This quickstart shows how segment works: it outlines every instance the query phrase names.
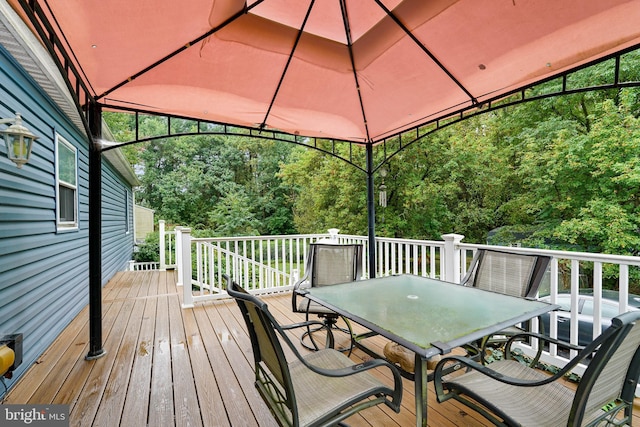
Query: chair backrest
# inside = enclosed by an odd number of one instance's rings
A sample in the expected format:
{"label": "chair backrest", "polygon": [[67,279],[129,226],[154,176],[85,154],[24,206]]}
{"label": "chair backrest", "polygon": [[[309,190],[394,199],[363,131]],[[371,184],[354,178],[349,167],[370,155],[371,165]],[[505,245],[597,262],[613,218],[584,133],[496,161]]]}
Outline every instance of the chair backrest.
{"label": "chair backrest", "polygon": [[515,253],[484,249],[478,249],[473,258],[466,275],[462,280],[461,284],[504,294],[520,297],[534,298],[551,259],[549,256]]}
{"label": "chair backrest", "polygon": [[312,287],[317,286],[324,286],[350,282],[361,279],[362,271],[362,260],[363,246],[360,244],[339,244],[311,243],[307,265],[307,271],[310,272],[309,280]]}
{"label": "chair backrest", "polygon": [[250,337],[254,357],[256,381],[256,386],[263,398],[269,405],[274,415],[284,421],[280,424],[292,424],[292,420],[297,420],[298,414],[290,372],[284,352],[278,337],[279,333],[283,339],[287,339],[281,327],[269,311],[267,305],[257,297],[251,295],[225,275],[227,282],[227,293],[234,298],[239,307],[246,324]]}
{"label": "chair backrest", "polygon": [[584,374],[578,386],[571,411],[568,425],[581,425],[591,422],[599,416],[604,414],[599,409],[618,398],[632,406],[640,372],[640,320],[640,311],[635,311],[622,314],[612,319],[612,325],[578,355],[578,358],[585,357],[593,351],[597,349]]}

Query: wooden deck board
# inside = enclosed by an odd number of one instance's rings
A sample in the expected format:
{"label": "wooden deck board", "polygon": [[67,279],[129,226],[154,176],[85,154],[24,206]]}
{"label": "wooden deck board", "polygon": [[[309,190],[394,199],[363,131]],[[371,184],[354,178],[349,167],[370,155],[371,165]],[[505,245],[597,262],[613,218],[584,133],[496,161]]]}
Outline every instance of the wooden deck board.
{"label": "wooden deck board", "polygon": [[[79,321],[74,321],[67,327],[59,338],[45,351],[34,365],[29,369],[29,376],[35,384],[41,384],[46,380],[48,386],[45,388],[17,387],[12,390],[12,395],[16,402],[27,403],[48,401],[51,399],[50,395],[58,392],[76,361],[79,357],[84,356],[84,345],[77,342],[79,336],[86,338],[87,333],[86,323]],[[77,316],[81,318],[88,318],[88,308],[86,308]]]}
{"label": "wooden deck board", "polygon": [[169,328],[169,315],[168,296],[162,295],[157,298],[157,309],[154,342],[153,347],[153,359],[149,408],[153,408],[149,413],[149,425],[156,426],[168,425],[173,422],[174,412],[171,367],[171,354]]}
{"label": "wooden deck board", "polygon": [[190,353],[184,328],[183,310],[179,298],[176,296],[169,299],[171,347],[171,355],[173,379],[174,403],[176,410],[176,426],[202,426],[202,421],[198,400],[192,397],[197,396],[195,382],[190,357]]}
{"label": "wooden deck board", "polygon": [[[103,396],[99,403],[99,408],[96,409],[96,416],[93,421],[93,425],[98,426],[108,426],[120,421],[122,415],[126,393],[130,383],[132,368],[134,362],[138,338],[139,333],[143,319],[141,313],[144,313],[146,301],[142,297],[134,300],[133,308],[124,332],[122,340],[114,361],[113,368],[109,376],[104,392]],[[144,280],[148,280],[151,275],[146,275]]]}
{"label": "wooden deck board", "polygon": [[[276,427],[276,423],[254,386],[253,359],[249,337],[237,306],[230,300],[204,303],[190,309],[181,308],[181,287],[175,286],[175,272],[144,271],[118,273],[103,290],[103,336],[106,355],[94,361],[85,360],[88,350],[88,309],[84,309],[5,397],[5,403],[55,404],[69,404],[71,426],[167,426]],[[354,427],[373,427],[413,426],[415,422],[414,391],[412,382],[403,379],[404,393],[401,411],[398,415],[385,406],[370,408],[350,418],[347,422]],[[480,415],[455,402],[436,403],[433,388],[429,383],[429,426],[484,426],[489,425]],[[290,293],[264,297],[275,317],[283,324],[299,323],[304,317],[291,311]],[[290,331],[289,336],[302,354],[308,351],[300,345],[298,337],[302,331]],[[377,336],[367,342],[381,353],[385,340]],[[356,348],[351,357],[356,361],[367,360],[369,356]],[[384,369],[374,373],[385,381],[391,382],[390,373]],[[638,407],[636,398],[634,421],[638,421]]]}
{"label": "wooden deck board", "polygon": [[[206,310],[218,338],[220,347],[226,358],[226,363],[224,369],[224,375],[233,385],[239,387],[228,391],[230,395],[225,399],[225,390],[221,391],[226,404],[231,403],[232,413],[228,412],[233,426],[240,425],[253,425],[273,427],[277,425],[266,405],[253,403],[261,399],[254,385],[254,374],[252,369],[247,369],[247,366],[253,366],[249,362],[251,346],[244,329],[228,311],[228,305],[218,303],[215,310]],[[244,395],[247,400],[240,398]],[[246,340],[241,339],[246,336]],[[218,366],[216,362],[216,371]]]}
{"label": "wooden deck board", "polygon": [[197,395],[202,422],[203,426],[211,426],[215,425],[224,426],[231,426],[226,416],[222,417],[218,414],[225,414],[225,409],[219,389],[219,385],[214,374],[203,340],[200,328],[195,316],[195,310],[185,310],[183,314],[184,327],[187,340]]}
{"label": "wooden deck board", "polygon": [[[129,379],[130,379],[124,398],[124,404],[121,417],[121,425],[140,426],[146,425],[147,421],[150,393],[151,374],[153,359],[153,348],[156,312],[157,312],[157,297],[141,298],[144,303],[144,308],[141,312],[142,316],[135,344],[135,354]],[[159,272],[150,273],[149,292],[156,292]],[[144,297],[140,293],[138,297]]]}

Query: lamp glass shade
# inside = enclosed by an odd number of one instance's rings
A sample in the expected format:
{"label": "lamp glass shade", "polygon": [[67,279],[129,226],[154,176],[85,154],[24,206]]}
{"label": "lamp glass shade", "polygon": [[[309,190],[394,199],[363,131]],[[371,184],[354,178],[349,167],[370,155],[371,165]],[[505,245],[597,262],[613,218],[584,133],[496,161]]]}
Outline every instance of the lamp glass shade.
{"label": "lamp glass shade", "polygon": [[20,168],[29,161],[34,138],[29,136],[17,135],[6,133],[5,136],[5,140],[7,148],[7,152],[9,159],[13,161]]}
{"label": "lamp glass shade", "polygon": [[0,132],[0,133],[4,134],[5,143],[7,148],[7,157],[11,160],[20,168],[29,161],[33,144],[37,137],[29,132],[25,127],[21,125],[21,121],[16,120],[16,123],[10,126],[6,129]]}

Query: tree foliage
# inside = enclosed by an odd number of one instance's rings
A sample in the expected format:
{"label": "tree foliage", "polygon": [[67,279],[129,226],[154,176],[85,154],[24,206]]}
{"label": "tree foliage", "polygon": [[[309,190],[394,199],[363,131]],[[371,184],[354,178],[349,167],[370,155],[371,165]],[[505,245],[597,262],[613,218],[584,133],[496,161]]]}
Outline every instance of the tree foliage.
{"label": "tree foliage", "polygon": [[[290,202],[291,198],[289,187],[281,183],[278,173],[281,163],[286,163],[293,148],[289,144],[260,141],[235,136],[191,135],[156,139],[143,144],[128,146],[124,151],[138,172],[142,185],[136,190],[136,202],[155,210],[155,216],[168,222],[207,231],[209,236],[271,234],[289,234],[294,232]],[[117,139],[131,139],[131,117],[121,114],[105,115]],[[139,133],[148,136],[163,135],[167,125],[162,118],[146,117],[141,121]],[[196,122],[172,120],[173,133],[196,133]]]}

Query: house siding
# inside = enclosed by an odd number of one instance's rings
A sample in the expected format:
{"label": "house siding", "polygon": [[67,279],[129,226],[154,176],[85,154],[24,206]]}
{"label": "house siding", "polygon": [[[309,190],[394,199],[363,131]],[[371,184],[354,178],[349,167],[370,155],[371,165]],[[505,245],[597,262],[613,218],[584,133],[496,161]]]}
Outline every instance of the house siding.
{"label": "house siding", "polygon": [[[23,333],[23,362],[14,373],[13,380],[4,380],[10,388],[39,357],[78,313],[88,304],[89,276],[88,241],[88,147],[86,137],[30,77],[1,45],[0,47],[0,118],[12,118],[15,112],[20,112],[26,127],[39,138],[34,145],[31,161],[20,170],[8,159],[4,142],[0,142],[0,335]],[[104,285],[117,271],[125,270],[133,250],[133,202],[131,186],[103,157],[102,187],[103,231],[102,281]],[[61,232],[56,229],[55,133],[60,135],[77,148],[78,170],[78,229]],[[0,398],[5,390],[0,387]]]}
{"label": "house siding", "polygon": [[130,186],[125,185],[123,180],[113,168],[103,161],[102,183],[103,187],[102,196],[102,270],[103,282],[125,268],[132,256],[134,242],[133,225],[133,193]]}

